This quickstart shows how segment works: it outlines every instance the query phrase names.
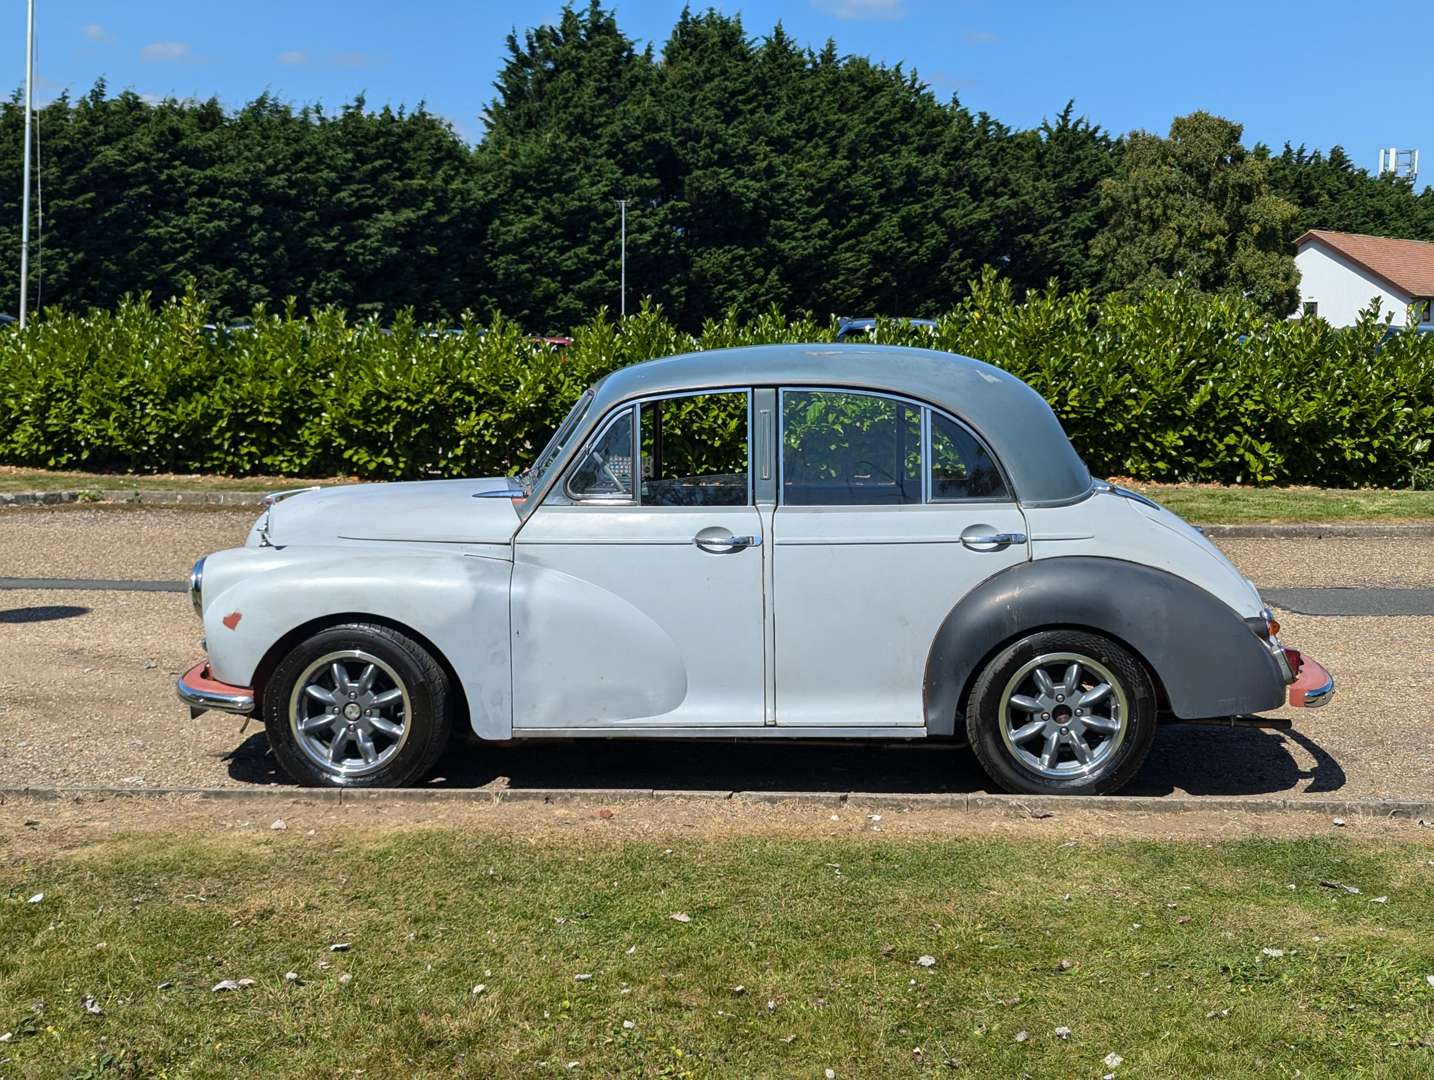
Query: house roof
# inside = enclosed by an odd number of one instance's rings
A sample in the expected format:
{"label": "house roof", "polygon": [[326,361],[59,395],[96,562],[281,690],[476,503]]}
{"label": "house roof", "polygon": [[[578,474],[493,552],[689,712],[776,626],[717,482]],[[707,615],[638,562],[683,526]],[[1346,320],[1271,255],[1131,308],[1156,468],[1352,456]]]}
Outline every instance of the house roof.
{"label": "house roof", "polygon": [[1379,279],[1412,298],[1434,298],[1434,243],[1328,230],[1316,229],[1307,231],[1296,240],[1297,250],[1303,248],[1307,242],[1317,242],[1338,253]]}

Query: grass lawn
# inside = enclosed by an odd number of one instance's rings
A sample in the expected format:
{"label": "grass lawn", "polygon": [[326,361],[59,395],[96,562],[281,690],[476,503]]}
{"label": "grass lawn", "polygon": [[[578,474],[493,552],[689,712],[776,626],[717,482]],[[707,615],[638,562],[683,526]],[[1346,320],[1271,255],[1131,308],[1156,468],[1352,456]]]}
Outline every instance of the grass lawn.
{"label": "grass lawn", "polygon": [[1187,520],[1199,524],[1373,522],[1378,523],[1434,521],[1434,492],[1402,489],[1325,489],[1310,487],[1271,488],[1213,485],[1166,485],[1121,481],[1118,481],[1149,496]]}
{"label": "grass lawn", "polygon": [[[1399,489],[1323,489],[1310,487],[1276,488],[1188,484],[1170,485],[1117,481],[1151,496],[1194,524],[1230,523],[1373,522],[1434,521],[1434,492]],[[354,482],[352,478],[303,479],[260,476],[235,478],[191,475],[144,475],[49,471],[0,465],[0,492],[75,490],[90,492],[267,491],[317,484],[328,485]]]}
{"label": "grass lawn", "polygon": [[[251,1076],[700,1077],[1012,1077],[1410,1077],[1434,1074],[1434,849],[1401,841],[1361,845],[1349,839],[1140,842],[775,837],[665,840],[535,840],[436,828],[312,837],[296,830],[257,837],[118,834],[62,855],[0,855],[0,1036],[0,1073],[7,1077]],[[254,984],[214,993],[221,979]]]}
{"label": "grass lawn", "polygon": [[135,490],[172,492],[177,491],[270,491],[316,484],[327,485],[352,482],[344,477],[312,480],[279,477],[255,476],[238,478],[169,474],[145,475],[42,470],[0,465],[0,492],[37,492],[63,490],[103,492],[111,491],[130,492]]}

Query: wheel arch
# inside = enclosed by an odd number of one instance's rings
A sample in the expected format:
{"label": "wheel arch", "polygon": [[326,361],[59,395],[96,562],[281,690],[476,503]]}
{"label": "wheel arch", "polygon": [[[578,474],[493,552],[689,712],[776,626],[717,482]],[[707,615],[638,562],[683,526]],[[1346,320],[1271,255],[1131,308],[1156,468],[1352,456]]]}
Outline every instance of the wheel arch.
{"label": "wheel arch", "polygon": [[427,651],[444,672],[449,682],[450,699],[453,706],[453,721],[455,730],[469,726],[471,716],[465,686],[455,667],[441,648],[420,631],[393,618],[360,611],[327,613],[296,626],[277,638],[260,659],[255,669],[252,688],[255,696],[256,713],[262,715],[264,692],[270,677],[285,656],[302,642],[322,631],[347,624],[367,624],[381,626],[404,634]]}
{"label": "wheel arch", "polygon": [[1219,599],[1183,578],[1142,564],[1102,557],[1066,556],[1021,563],[993,575],[954,605],[935,635],[926,660],[923,695],[928,734],[955,735],[962,709],[981,670],[998,651],[1026,634],[1045,629],[1076,629],[1106,636],[1135,655],[1149,672],[1161,705],[1183,719],[1225,716],[1276,708],[1284,702],[1284,680],[1269,649],[1248,629],[1240,615]]}
{"label": "wheel arch", "polygon": [[1136,646],[1116,635],[1087,625],[1066,621],[1029,626],[1006,637],[990,647],[971,667],[956,699],[956,710],[953,716],[954,734],[960,734],[961,718],[965,715],[972,690],[986,666],[1006,648],[1020,639],[1038,633],[1050,631],[1064,631],[1097,634],[1120,646],[1132,655],[1144,670],[1151,683],[1159,710],[1169,710],[1169,697],[1159,674]]}

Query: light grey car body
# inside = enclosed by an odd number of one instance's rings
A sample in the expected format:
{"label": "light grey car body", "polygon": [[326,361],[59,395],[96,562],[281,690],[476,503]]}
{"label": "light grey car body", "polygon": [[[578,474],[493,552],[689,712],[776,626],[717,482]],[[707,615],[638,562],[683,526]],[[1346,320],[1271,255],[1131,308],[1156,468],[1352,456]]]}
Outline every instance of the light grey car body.
{"label": "light grey car body", "polygon": [[[264,694],[265,677],[291,646],[326,626],[363,619],[390,624],[423,643],[450,673],[474,734],[486,739],[558,736],[922,737],[957,733],[958,708],[984,657],[1015,636],[1049,626],[1088,627],[1126,645],[1147,663],[1167,712],[1186,719],[1259,711],[1283,705],[1290,675],[1277,644],[1251,630],[1267,614],[1255,589],[1203,535],[1152,502],[1092,480],[1045,401],[1018,378],[979,361],[928,350],[862,345],[757,346],[666,358],[623,369],[598,382],[560,434],[561,450],[527,490],[504,478],[366,485],[309,490],[281,498],[263,512],[245,547],[208,556],[197,590],[214,689],[180,691],[189,704],[243,710]],[[781,499],[781,394],[805,388],[860,391],[897,398],[920,411],[924,433],[941,416],[974,431],[998,464],[1008,493],[997,499],[893,506],[788,506]],[[658,506],[566,498],[564,480],[607,424],[634,403],[712,389],[748,394],[750,449],[746,506]]]}

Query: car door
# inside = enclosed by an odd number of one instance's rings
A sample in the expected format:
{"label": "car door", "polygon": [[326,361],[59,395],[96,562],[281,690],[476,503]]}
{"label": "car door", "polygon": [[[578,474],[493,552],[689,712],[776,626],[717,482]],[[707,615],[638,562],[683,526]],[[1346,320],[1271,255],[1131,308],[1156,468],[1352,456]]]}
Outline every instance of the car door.
{"label": "car door", "polygon": [[626,406],[607,419],[516,537],[512,603],[514,733],[607,730],[693,730],[763,725],[765,712],[763,528],[752,498],[749,390],[667,396]]}
{"label": "car door", "polygon": [[992,574],[1029,558],[1024,518],[989,450],[967,426],[922,404],[878,393],[788,387],[781,392],[779,499],[772,521],[772,604],[774,617],[775,719],[782,726],[903,729],[924,724],[923,687],[927,655],[941,622],[961,597]]}

